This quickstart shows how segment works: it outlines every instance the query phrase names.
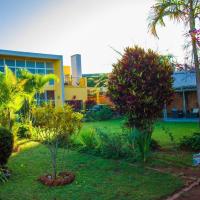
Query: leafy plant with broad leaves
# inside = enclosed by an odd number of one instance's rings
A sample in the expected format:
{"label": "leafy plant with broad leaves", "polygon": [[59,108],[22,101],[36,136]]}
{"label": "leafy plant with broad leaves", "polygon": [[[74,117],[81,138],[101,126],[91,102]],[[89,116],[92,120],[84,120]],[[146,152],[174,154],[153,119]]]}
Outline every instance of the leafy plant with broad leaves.
{"label": "leafy plant with broad leaves", "polygon": [[174,92],[172,88],[173,79],[172,77],[173,71],[173,67],[169,60],[167,56],[162,56],[151,50],[150,49],[146,51],[143,49],[136,46],[132,48],[126,48],[124,53],[121,59],[119,59],[117,63],[113,65],[113,69],[110,75],[108,83],[108,94],[115,105],[117,109],[120,113],[125,114],[127,121],[126,125],[136,134],[135,140],[137,141],[140,151],[143,160],[146,161],[149,149],[154,122],[159,118],[163,109],[165,104],[169,104],[172,100],[172,97]]}

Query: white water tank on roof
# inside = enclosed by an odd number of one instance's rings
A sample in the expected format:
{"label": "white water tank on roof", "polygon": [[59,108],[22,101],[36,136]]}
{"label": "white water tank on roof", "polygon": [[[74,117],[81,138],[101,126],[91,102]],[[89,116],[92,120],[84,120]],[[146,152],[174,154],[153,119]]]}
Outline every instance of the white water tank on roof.
{"label": "white water tank on roof", "polygon": [[76,55],[72,55],[71,58],[71,70],[72,74],[71,72],[72,78],[72,84],[75,86],[79,85],[80,78],[82,78],[82,74],[81,59],[81,55],[79,54],[74,54]]}

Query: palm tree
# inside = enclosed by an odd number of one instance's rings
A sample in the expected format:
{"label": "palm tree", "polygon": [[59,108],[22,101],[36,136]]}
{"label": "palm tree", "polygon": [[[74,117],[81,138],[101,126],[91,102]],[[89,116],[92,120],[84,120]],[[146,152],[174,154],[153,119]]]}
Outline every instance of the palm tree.
{"label": "palm tree", "polygon": [[190,33],[192,46],[193,59],[195,67],[196,74],[197,92],[198,106],[200,111],[200,72],[198,54],[198,46],[196,38],[194,37],[194,33],[196,30],[196,23],[200,18],[200,4],[199,0],[157,0],[155,5],[151,7],[151,11],[149,17],[150,20],[149,27],[152,34],[157,37],[156,26],[158,25],[165,26],[164,18],[167,17],[171,20],[179,22],[183,22],[188,28],[188,32]]}
{"label": "palm tree", "polygon": [[24,85],[24,92],[27,94],[23,105],[23,115],[26,116],[27,119],[30,120],[30,108],[33,103],[35,95],[38,93],[39,94],[44,92],[45,85],[50,81],[53,80],[57,81],[59,79],[53,74],[43,75],[37,74],[33,74],[25,70],[20,70],[19,73],[19,80],[26,80],[25,84]]}
{"label": "palm tree", "polygon": [[16,78],[16,77],[11,70],[7,67],[5,67],[5,73],[0,73],[0,109],[1,117],[0,121],[1,125],[11,130],[14,118],[15,118],[15,113],[19,111],[21,108],[23,104],[26,94],[24,91],[24,87],[26,83],[26,80],[20,80]]}
{"label": "palm tree", "polygon": [[5,67],[5,73],[0,73],[0,116],[1,114],[0,123],[1,125],[11,130],[16,117],[16,113],[17,113],[23,108],[25,112],[23,113],[27,115],[29,119],[30,117],[29,113],[30,109],[30,105],[32,104],[35,94],[43,92],[44,88],[45,85],[51,80],[57,80],[56,76],[52,74],[45,75],[33,74],[29,73],[28,71],[24,70],[19,71],[19,77],[16,77],[14,73],[6,66]]}

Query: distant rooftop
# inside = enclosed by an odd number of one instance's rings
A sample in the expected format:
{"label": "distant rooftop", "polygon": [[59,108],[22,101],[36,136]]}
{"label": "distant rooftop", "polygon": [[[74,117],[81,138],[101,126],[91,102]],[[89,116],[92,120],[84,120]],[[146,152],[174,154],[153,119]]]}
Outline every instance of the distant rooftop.
{"label": "distant rooftop", "polygon": [[41,53],[24,52],[19,51],[5,50],[0,49],[0,55],[14,56],[21,57],[37,58],[46,59],[58,60],[62,60],[63,56],[62,58],[62,55],[45,54]]}
{"label": "distant rooftop", "polygon": [[178,90],[179,89],[195,89],[196,87],[196,73],[193,71],[181,71],[179,72],[174,72],[173,76],[174,80],[173,87]]}

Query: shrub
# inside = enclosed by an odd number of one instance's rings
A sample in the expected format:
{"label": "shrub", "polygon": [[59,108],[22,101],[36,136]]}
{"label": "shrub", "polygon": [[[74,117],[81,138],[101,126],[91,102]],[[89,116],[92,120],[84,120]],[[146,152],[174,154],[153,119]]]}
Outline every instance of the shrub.
{"label": "shrub", "polygon": [[110,107],[105,105],[106,106],[102,106],[99,110],[93,110],[86,112],[85,121],[102,121],[111,119],[113,116],[113,111]]}
{"label": "shrub", "polygon": [[195,134],[194,132],[192,136],[184,136],[181,140],[179,144],[179,147],[184,150],[194,151],[197,152],[195,151],[200,151],[200,132],[196,132]]}
{"label": "shrub", "polygon": [[8,130],[6,128],[0,127],[0,166],[5,166],[7,163],[8,159],[10,156],[12,152],[13,148],[13,134]]}
{"label": "shrub", "polygon": [[89,150],[90,148],[91,150],[97,148],[98,144],[96,136],[96,131],[93,129],[89,130],[91,131],[87,131],[81,134],[80,139],[81,142],[84,147]]}
{"label": "shrub", "polygon": [[94,117],[97,121],[109,120],[110,119],[113,117],[113,112],[111,108],[107,106],[104,106],[101,110],[96,112],[97,113],[93,113],[95,114]]}
{"label": "shrub", "polygon": [[95,105],[97,104],[95,100],[86,100],[85,103],[86,110],[90,109]]}
{"label": "shrub", "polygon": [[17,129],[17,133],[16,133],[18,138],[22,139],[25,138],[31,138],[32,134],[31,135],[32,131],[32,127],[30,122],[30,124],[24,124],[20,123],[16,126],[18,126]]}
{"label": "shrub", "polygon": [[101,154],[102,155],[108,158],[118,158],[123,156],[124,155],[123,146],[124,141],[123,140],[123,135],[120,133],[114,133],[108,132],[102,129],[96,129],[96,132],[99,138],[99,150]]}
{"label": "shrub", "polygon": [[33,126],[35,126],[37,130],[36,133],[39,134],[38,139],[45,144],[48,148],[51,156],[52,166],[52,175],[55,180],[57,176],[57,159],[58,147],[61,143],[61,145],[65,145],[65,147],[68,147],[69,143],[69,139],[72,134],[74,134],[80,130],[81,126],[81,124],[82,114],[73,111],[73,109],[68,105],[63,106],[65,107],[54,107],[49,105],[44,107],[39,107],[35,109],[32,111],[33,121]]}
{"label": "shrub", "polygon": [[115,64],[113,66],[113,70],[109,77],[108,86],[108,94],[115,105],[117,110],[121,113],[126,115],[127,119],[127,126],[131,128],[137,135],[138,146],[140,147],[140,152],[144,162],[146,160],[148,152],[149,153],[151,137],[154,123],[159,117],[163,109],[165,104],[168,104],[172,101],[173,91],[172,85],[173,81],[172,75],[173,73],[173,67],[168,57],[159,55],[151,50],[145,51],[144,49],[137,47],[131,48],[126,48],[124,54],[120,60]]}

